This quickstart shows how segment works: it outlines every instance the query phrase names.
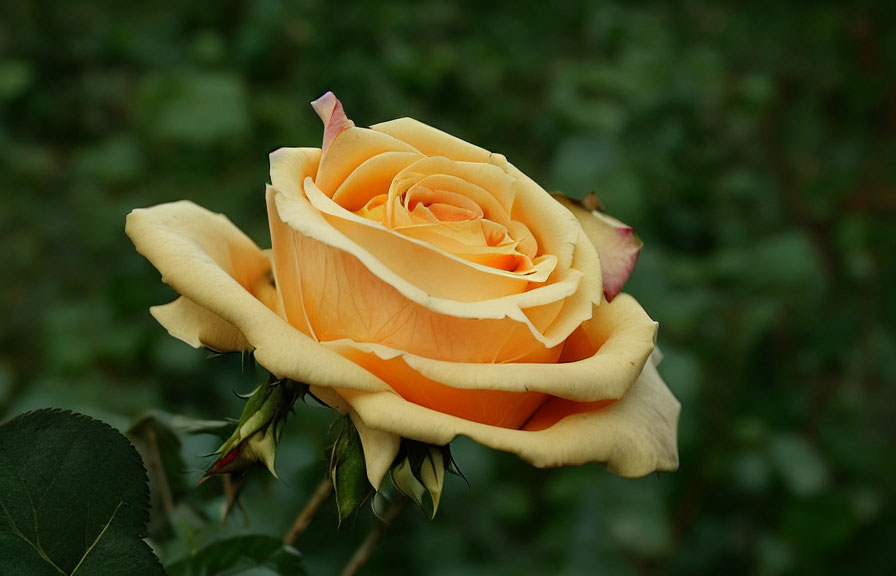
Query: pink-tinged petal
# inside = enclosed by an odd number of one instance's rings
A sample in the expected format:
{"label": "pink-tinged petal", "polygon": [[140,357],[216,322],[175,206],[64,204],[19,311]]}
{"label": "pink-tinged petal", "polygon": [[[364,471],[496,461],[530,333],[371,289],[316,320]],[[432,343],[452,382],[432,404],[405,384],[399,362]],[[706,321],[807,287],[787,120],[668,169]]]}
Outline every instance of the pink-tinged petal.
{"label": "pink-tinged petal", "polygon": [[329,91],[310,104],[323,122],[325,127],[322,149],[325,154],[337,136],[344,130],[355,126],[354,122],[347,118],[345,114],[341,103],[332,92]]}
{"label": "pink-tinged petal", "polygon": [[612,300],[621,290],[635,267],[643,244],[631,227],[610,216],[597,211],[589,211],[571,199],[560,196],[554,196],[575,215],[588,237],[594,245],[599,256],[603,283],[603,291],[608,301]]}

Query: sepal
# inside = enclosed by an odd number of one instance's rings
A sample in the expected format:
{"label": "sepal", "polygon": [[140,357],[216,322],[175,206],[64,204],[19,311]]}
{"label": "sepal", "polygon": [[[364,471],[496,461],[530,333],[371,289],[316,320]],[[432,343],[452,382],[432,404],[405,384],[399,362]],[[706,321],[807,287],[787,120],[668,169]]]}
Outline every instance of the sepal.
{"label": "sepal", "polygon": [[450,451],[450,446],[436,446],[403,438],[401,449],[391,470],[391,478],[397,489],[417,503],[423,509],[427,508],[424,496],[428,494],[431,507],[430,518],[434,518],[438,509],[443,488],[446,472],[463,476],[452,457]]}
{"label": "sepal", "polygon": [[340,522],[350,515],[374,494],[374,490],[368,479],[362,443],[359,434],[350,417],[347,415],[342,418],[342,425],[332,448],[330,458],[329,473],[334,489]]}

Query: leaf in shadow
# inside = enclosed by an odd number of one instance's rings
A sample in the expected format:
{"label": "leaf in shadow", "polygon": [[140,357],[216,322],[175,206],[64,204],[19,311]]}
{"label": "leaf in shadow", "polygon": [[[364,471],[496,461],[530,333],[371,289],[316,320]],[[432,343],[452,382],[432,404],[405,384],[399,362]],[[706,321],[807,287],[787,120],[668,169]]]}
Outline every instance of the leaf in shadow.
{"label": "leaf in shadow", "polygon": [[124,436],[103,422],[67,411],[46,409],[24,414],[0,425],[0,551],[0,574],[110,576],[123,574],[162,575],[164,571],[148,545],[142,540],[148,517],[149,495],[145,470],[137,452]]}

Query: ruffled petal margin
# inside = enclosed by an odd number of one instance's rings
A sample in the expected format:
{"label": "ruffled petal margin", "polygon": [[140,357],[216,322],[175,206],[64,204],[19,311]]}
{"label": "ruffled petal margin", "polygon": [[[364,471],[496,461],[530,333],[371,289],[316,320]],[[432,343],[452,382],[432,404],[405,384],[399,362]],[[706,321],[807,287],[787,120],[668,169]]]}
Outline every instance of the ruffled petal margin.
{"label": "ruffled petal margin", "polygon": [[603,462],[611,472],[624,477],[639,477],[657,471],[672,471],[678,468],[677,429],[680,405],[664,383],[653,363],[648,362],[640,376],[623,398],[609,405],[593,407],[591,411],[569,414],[545,428],[537,430],[526,429],[518,430],[489,426],[448,415],[407,402],[392,392],[365,392],[354,390],[344,390],[339,392],[367,426],[376,429],[386,428],[398,435],[437,445],[445,445],[460,435],[464,435],[485,446],[514,453],[532,465],[543,468]]}

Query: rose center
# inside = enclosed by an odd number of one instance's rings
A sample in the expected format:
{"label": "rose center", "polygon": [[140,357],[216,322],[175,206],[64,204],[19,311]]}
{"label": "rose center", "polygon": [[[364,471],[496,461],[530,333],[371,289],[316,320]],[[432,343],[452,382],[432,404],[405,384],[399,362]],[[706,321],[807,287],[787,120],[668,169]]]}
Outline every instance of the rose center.
{"label": "rose center", "polygon": [[363,207],[355,211],[357,215],[378,222],[398,233],[430,244],[442,250],[469,261],[506,271],[522,273],[532,269],[535,247],[532,242],[525,243],[521,252],[521,239],[514,236],[506,225],[495,221],[475,199],[458,191],[448,190],[432,182],[424,182],[425,178],[409,178],[394,182],[389,192],[372,196]]}
{"label": "rose center", "polygon": [[444,190],[438,190],[417,184],[413,186],[404,194],[403,204],[410,214],[425,221],[457,222],[475,220],[483,218],[484,214],[481,208],[472,200],[460,194]]}

